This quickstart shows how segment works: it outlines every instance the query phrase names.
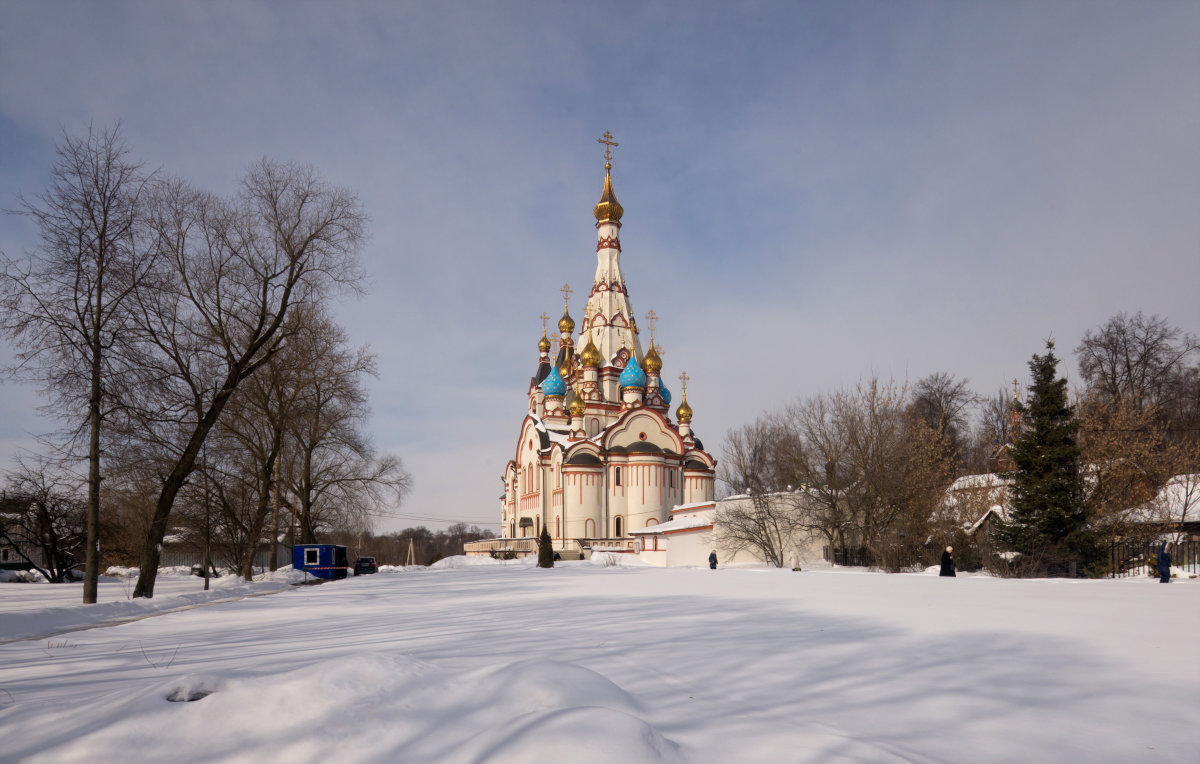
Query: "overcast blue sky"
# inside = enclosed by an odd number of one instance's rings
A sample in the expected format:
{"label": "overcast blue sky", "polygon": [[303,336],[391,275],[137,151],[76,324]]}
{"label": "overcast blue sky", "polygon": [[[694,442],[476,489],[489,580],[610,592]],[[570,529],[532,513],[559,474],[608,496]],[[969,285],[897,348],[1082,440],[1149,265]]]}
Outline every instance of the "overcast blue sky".
{"label": "overcast blue sky", "polygon": [[[668,386],[686,369],[696,432],[718,457],[726,431],[799,397],[847,386],[873,373],[913,381],[935,371],[951,371],[984,394],[1027,374],[1026,361],[1052,336],[1067,359],[1083,333],[1119,311],[1143,310],[1200,332],[1200,2],[564,2],[288,3],[0,2],[0,209],[43,188],[59,136],[120,122],[135,156],[215,192],[229,192],[250,162],[263,155],[312,163],[330,180],[358,191],[370,215],[372,236],[362,254],[371,276],[367,296],[338,307],[353,339],[378,353],[380,374],[371,384],[375,445],[402,456],[416,488],[384,528],[463,521],[497,526],[500,474],[514,449],[541,330],[540,313],[561,314],[561,284],[573,284],[572,312],[578,321],[596,264],[593,207],[603,183],[602,132],[614,135],[613,186],[625,209],[622,264],[636,312],[656,311]],[[0,400],[0,467],[52,423],[37,416],[35,391],[6,382]],[[34,244],[28,220],[0,216],[0,249],[16,255]]]}

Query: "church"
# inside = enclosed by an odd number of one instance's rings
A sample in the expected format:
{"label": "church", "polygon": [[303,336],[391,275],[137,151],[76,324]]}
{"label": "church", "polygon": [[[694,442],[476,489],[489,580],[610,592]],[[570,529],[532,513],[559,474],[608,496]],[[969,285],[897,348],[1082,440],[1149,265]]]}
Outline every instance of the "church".
{"label": "church", "polygon": [[615,194],[612,179],[612,135],[607,133],[598,141],[605,145],[605,177],[600,200],[594,207],[597,267],[579,325],[570,313],[570,286],[563,285],[564,307],[555,342],[546,334],[545,313],[534,373],[527,388],[527,408],[513,452],[502,473],[504,492],[500,499],[501,538],[468,544],[468,555],[505,550],[530,554],[543,527],[547,528],[555,550],[563,559],[579,559],[598,549],[633,551],[641,546],[632,533],[668,521],[674,506],[713,501],[716,463],[692,430],[693,411],[686,398],[687,373],[678,374],[682,386],[673,421],[671,415],[672,393],[664,383],[661,349],[653,340],[657,317],[652,310],[645,317],[649,331],[648,343],[643,342],[621,266],[621,222],[624,211]]}

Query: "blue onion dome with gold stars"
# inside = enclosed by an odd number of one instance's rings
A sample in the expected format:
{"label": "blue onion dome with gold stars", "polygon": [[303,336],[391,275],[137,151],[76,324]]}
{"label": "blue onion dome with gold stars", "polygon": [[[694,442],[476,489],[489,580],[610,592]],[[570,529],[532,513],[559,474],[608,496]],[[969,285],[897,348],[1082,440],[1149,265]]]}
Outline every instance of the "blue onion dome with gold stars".
{"label": "blue onion dome with gold stars", "polygon": [[678,421],[682,423],[691,421],[693,416],[693,412],[687,401],[685,393],[676,413]]}
{"label": "blue onion dome with gold stars", "polygon": [[563,397],[566,392],[566,384],[559,370],[556,366],[552,366],[549,374],[541,384],[542,392],[548,397]]}
{"label": "blue onion dome with gold stars", "polygon": [[650,347],[644,358],[645,370],[647,374],[652,374],[656,375],[660,374],[663,365],[661,358],[655,348],[652,341]]}
{"label": "blue onion dome with gold stars", "polygon": [[661,397],[663,401],[664,405],[669,406],[672,400],[672,396],[669,390],[664,386],[660,385],[659,390]]}
{"label": "blue onion dome with gold stars", "polygon": [[628,388],[645,388],[647,384],[647,377],[638,364],[635,358],[631,357],[628,364],[620,376],[618,382],[618,386],[623,389]]}

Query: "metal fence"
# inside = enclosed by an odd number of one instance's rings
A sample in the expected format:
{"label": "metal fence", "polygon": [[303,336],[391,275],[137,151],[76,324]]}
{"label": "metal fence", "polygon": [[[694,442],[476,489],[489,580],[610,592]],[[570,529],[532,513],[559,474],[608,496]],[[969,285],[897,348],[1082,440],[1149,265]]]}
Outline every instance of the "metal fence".
{"label": "metal fence", "polygon": [[[1157,575],[1157,555],[1162,542],[1122,541],[1111,544],[1111,577],[1124,577]],[[1181,569],[1193,574],[1200,574],[1200,541],[1188,540],[1168,544],[1168,551],[1172,558],[1172,568]]]}
{"label": "metal fence", "polygon": [[827,545],[823,551],[826,559],[836,565],[845,566],[867,566],[873,564],[869,551],[866,547],[852,548],[845,548],[837,547],[830,549]]}
{"label": "metal fence", "polygon": [[[194,550],[175,548],[168,548],[163,550],[160,556],[160,567],[195,566],[201,566],[203,562],[203,552]],[[269,566],[270,549],[259,549],[255,554],[253,567],[258,573],[266,572]],[[220,568],[236,569],[240,563],[235,560],[229,560],[214,552],[212,556],[214,565]],[[290,548],[281,547],[277,557],[277,565],[284,566],[291,564],[291,552]]]}

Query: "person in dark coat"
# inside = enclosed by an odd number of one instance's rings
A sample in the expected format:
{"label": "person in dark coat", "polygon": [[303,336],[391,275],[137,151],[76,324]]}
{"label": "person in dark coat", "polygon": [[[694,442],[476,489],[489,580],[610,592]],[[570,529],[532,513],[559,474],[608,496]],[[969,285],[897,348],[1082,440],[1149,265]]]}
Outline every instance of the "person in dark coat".
{"label": "person in dark coat", "polygon": [[1167,552],[1167,543],[1163,542],[1157,556],[1157,567],[1160,578],[1160,583],[1170,583],[1171,578],[1170,569],[1172,561],[1171,555]]}
{"label": "person in dark coat", "polygon": [[710,568],[714,570],[717,568],[717,555],[714,549],[710,554],[708,560]]}
{"label": "person in dark coat", "polygon": [[956,577],[955,566],[952,554],[953,550],[951,546],[947,546],[941,557],[940,568],[940,576]]}

